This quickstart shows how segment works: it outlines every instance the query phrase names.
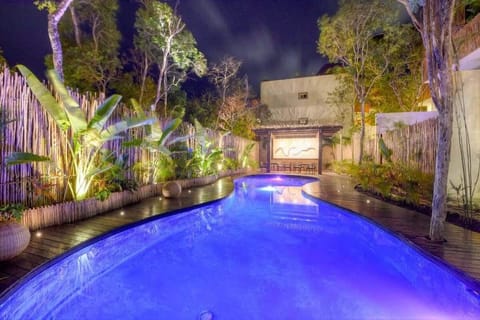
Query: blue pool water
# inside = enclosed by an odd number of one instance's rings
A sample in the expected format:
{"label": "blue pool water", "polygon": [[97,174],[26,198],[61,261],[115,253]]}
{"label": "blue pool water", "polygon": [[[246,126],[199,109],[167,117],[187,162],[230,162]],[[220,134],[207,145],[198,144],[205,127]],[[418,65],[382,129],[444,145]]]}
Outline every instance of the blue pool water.
{"label": "blue pool water", "polygon": [[480,301],[477,283],[465,278],[365,219],[320,201],[302,196],[301,187],[314,179],[282,176],[251,176],[235,180],[235,193],[222,201],[152,221],[115,233],[54,262],[48,268],[32,276],[15,290],[0,300],[0,319],[211,319],[271,319],[480,319]]}

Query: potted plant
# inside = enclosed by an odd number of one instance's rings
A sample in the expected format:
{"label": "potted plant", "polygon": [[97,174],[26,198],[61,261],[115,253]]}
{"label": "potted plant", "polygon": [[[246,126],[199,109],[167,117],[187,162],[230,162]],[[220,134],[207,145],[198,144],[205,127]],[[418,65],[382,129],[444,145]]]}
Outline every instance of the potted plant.
{"label": "potted plant", "polygon": [[30,239],[30,232],[27,227],[19,222],[23,214],[24,207],[20,204],[7,204],[0,207],[0,261],[11,259],[19,254],[28,246]]}

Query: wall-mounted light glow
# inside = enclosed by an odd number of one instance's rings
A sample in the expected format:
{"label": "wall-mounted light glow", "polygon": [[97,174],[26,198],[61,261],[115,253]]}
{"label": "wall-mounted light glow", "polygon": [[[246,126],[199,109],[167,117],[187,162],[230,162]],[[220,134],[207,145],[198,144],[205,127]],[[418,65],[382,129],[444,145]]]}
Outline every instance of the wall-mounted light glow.
{"label": "wall-mounted light glow", "polygon": [[39,238],[42,237],[42,232],[38,231],[38,233],[37,231],[35,235],[37,235],[35,236]]}
{"label": "wall-mounted light glow", "polygon": [[125,214],[124,210],[123,212],[122,210],[120,213],[121,216],[124,216]]}

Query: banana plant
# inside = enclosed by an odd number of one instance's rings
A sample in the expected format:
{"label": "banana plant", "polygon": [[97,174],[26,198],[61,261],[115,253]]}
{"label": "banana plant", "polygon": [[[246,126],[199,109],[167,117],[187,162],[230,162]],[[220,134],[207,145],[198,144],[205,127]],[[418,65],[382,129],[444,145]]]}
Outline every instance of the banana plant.
{"label": "banana plant", "polygon": [[[137,139],[123,144],[126,146],[136,146],[146,149],[153,154],[155,158],[151,161],[147,163],[139,163],[136,168],[146,171],[151,183],[163,181],[168,177],[174,174],[175,168],[175,164],[171,156],[171,152],[169,146],[178,142],[182,142],[187,140],[190,136],[181,136],[172,138],[172,135],[179,126],[181,125],[185,110],[181,107],[173,110],[171,119],[167,119],[163,122],[155,116],[153,123],[145,126],[145,135],[143,139]],[[135,99],[131,99],[131,104],[137,115],[141,117],[146,117],[144,110]]]}
{"label": "banana plant", "polygon": [[[171,119],[167,119],[163,125],[159,118],[154,117],[152,123],[145,126],[146,134],[144,139],[132,141],[129,145],[144,147],[152,151],[161,153],[170,157],[171,152],[168,148],[170,145],[187,140],[189,136],[181,136],[171,139],[170,138],[173,133],[181,124],[184,113],[184,108],[179,111],[175,112],[176,116]],[[140,105],[135,99],[131,99],[131,104],[137,114],[141,117],[148,117]]]}
{"label": "banana plant", "polygon": [[[39,79],[27,68],[22,65],[16,66],[26,80],[36,98],[66,136],[67,145],[70,155],[69,160],[72,166],[74,179],[68,182],[69,187],[75,200],[85,199],[95,176],[112,168],[108,167],[96,168],[96,161],[102,148],[106,142],[123,138],[122,134],[132,128],[150,125],[156,120],[149,118],[141,118],[121,120],[111,125],[105,126],[108,120],[120,102],[121,96],[115,94],[106,99],[96,110],[92,118],[88,120],[85,111],[81,109],[77,101],[71,97],[66,88],[54,70],[47,71],[47,77],[59,98],[59,102]],[[12,153],[7,160],[7,164],[15,164],[24,161],[31,161],[32,154],[24,153]]]}
{"label": "banana plant", "polygon": [[194,175],[201,177],[216,174],[219,170],[218,166],[223,162],[223,150],[219,147],[215,147],[212,141],[208,137],[206,130],[197,119],[194,120],[195,130],[195,135],[196,145],[193,153],[193,157],[187,162],[187,168],[193,169]]}

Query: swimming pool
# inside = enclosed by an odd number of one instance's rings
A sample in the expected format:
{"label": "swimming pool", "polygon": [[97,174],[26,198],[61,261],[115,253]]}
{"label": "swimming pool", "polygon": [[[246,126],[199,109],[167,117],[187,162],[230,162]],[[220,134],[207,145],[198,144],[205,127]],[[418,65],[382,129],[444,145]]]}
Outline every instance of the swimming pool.
{"label": "swimming pool", "polygon": [[207,319],[212,315],[216,319],[480,319],[479,284],[463,277],[365,219],[331,205],[302,195],[301,186],[315,179],[302,177],[259,175],[236,179],[234,193],[226,199],[116,232],[56,260],[43,270],[32,275],[18,287],[0,300],[0,319]]}

